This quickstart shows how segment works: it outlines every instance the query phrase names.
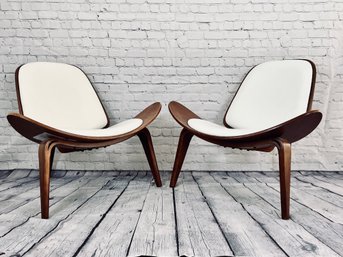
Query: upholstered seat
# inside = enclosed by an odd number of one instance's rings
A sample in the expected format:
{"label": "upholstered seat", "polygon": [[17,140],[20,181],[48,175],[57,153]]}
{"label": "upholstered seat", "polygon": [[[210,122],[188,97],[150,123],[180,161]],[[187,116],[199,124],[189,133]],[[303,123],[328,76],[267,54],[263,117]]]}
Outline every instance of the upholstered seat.
{"label": "upholstered seat", "polygon": [[49,192],[50,174],[55,148],[59,149],[62,153],[87,150],[116,144],[137,135],[141,141],[157,186],[162,186],[150,133],[146,127],[156,118],[161,109],[161,104],[157,102],[149,106],[134,117],[114,125],[110,126],[108,116],[98,96],[89,80],[83,71],[75,66],[62,63],[40,62],[35,62],[22,65],[16,71],[16,84],[19,113],[10,113],[7,117],[10,124],[22,135],[32,141],[40,144],[39,149],[39,157],[42,218],[49,218]]}
{"label": "upholstered seat", "polygon": [[197,119],[193,118],[188,120],[188,125],[193,129],[205,135],[207,135],[219,137],[231,137],[247,135],[260,131],[260,129],[242,129],[228,128],[222,125],[219,125],[209,121],[201,119]]}
{"label": "upholstered seat", "polygon": [[201,118],[186,107],[174,101],[169,104],[170,113],[183,128],[181,132],[173,169],[170,186],[175,187],[191,139],[195,135],[204,140],[221,146],[235,148],[268,152],[277,147],[279,154],[282,219],[289,219],[290,184],[291,144],[301,139],[313,131],[321,121],[322,115],[319,111],[311,110],[316,74],[315,65],[309,60],[282,60],[280,61],[271,61],[260,64],[252,68],[243,80],[224,117],[224,125],[219,125]]}
{"label": "upholstered seat", "polygon": [[135,118],[133,119],[126,120],[106,128],[96,129],[61,129],[62,131],[73,134],[78,135],[92,137],[99,137],[101,140],[101,137],[110,137],[119,136],[124,134],[129,133],[140,127],[143,123],[143,119]]}

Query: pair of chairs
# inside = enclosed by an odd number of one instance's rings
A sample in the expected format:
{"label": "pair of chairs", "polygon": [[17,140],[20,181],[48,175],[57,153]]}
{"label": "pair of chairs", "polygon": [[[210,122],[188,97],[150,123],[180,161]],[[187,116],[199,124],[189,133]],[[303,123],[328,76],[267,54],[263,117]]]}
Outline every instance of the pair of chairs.
{"label": "pair of chairs", "polygon": [[[279,155],[281,204],[282,219],[289,219],[290,188],[291,144],[306,136],[316,128],[323,116],[320,112],[311,110],[316,74],[315,66],[310,60],[284,60],[266,62],[252,68],[243,80],[224,117],[224,126],[204,120],[179,103],[171,102],[168,107],[172,115],[183,128],[180,135],[170,186],[175,187],[190,141],[194,135],[204,140],[221,146],[242,149],[269,152],[277,147]],[[18,133],[39,144],[40,191],[41,197],[41,217],[46,220],[49,216],[49,199],[50,173],[56,147],[62,153],[93,149],[116,144],[137,135],[142,143],[157,187],[162,186],[150,133],[147,127],[158,115],[161,109],[161,103],[155,102],[133,118],[110,126],[108,116],[91,83],[83,71],[75,66],[59,63],[35,62],[20,66],[16,71],[16,89],[19,108],[19,113],[12,113],[7,116],[9,122]]]}

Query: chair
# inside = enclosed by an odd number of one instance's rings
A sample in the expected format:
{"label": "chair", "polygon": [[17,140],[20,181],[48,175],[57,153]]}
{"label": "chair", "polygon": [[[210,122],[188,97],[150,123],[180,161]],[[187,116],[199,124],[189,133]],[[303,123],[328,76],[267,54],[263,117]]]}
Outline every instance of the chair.
{"label": "chair", "polygon": [[49,218],[49,201],[50,173],[56,147],[60,152],[65,153],[92,149],[109,146],[123,141],[137,135],[141,141],[151,169],[155,182],[158,187],[162,185],[157,164],[150,133],[147,127],[157,116],[161,109],[161,104],[157,102],[151,105],[133,118],[110,126],[107,114],[90,81],[82,70],[74,66],[62,63],[36,62],[25,64],[19,67],[15,73],[17,97],[19,108],[19,113],[10,113],[7,117],[9,122],[15,130],[28,139],[39,144],[40,193],[41,197],[41,215],[44,220]]}
{"label": "chair", "polygon": [[282,219],[289,219],[290,191],[291,151],[291,144],[301,139],[313,131],[321,121],[322,115],[319,111],[311,110],[316,74],[315,64],[308,60],[284,60],[266,62],[252,68],[244,79],[234,97],[224,117],[224,126],[213,123],[202,119],[184,106],[174,101],[169,104],[169,110],[177,122],[183,127],[180,136],[170,183],[170,187],[175,187],[190,141],[194,135],[204,140],[221,146],[249,150],[268,152],[272,151],[275,146],[278,150],[279,161],[281,205]]}

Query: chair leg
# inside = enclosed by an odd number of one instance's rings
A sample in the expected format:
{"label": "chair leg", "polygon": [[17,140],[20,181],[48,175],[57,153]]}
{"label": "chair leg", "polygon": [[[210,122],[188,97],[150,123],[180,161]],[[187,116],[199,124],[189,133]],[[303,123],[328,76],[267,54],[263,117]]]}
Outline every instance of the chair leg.
{"label": "chair leg", "polygon": [[289,219],[290,215],[290,190],[291,168],[291,144],[284,140],[279,139],[281,140],[277,140],[277,145],[279,157],[280,186],[281,202],[281,215],[282,219],[286,220]]}
{"label": "chair leg", "polygon": [[151,171],[157,187],[161,187],[163,185],[162,184],[158,167],[155,154],[154,149],[152,142],[151,135],[148,129],[146,128],[144,129],[138,133],[138,136],[143,146]]}
{"label": "chair leg", "polygon": [[41,209],[41,215],[42,219],[48,219],[49,217],[49,200],[50,180],[50,176],[51,170],[54,154],[55,148],[55,144],[50,140],[42,142],[39,146],[39,150],[38,152],[39,158],[40,180],[40,187]]}
{"label": "chair leg", "polygon": [[192,134],[185,129],[183,129],[180,134],[178,146],[175,158],[174,165],[173,169],[170,183],[170,187],[175,187],[185,158],[190,142],[193,136],[193,134]]}

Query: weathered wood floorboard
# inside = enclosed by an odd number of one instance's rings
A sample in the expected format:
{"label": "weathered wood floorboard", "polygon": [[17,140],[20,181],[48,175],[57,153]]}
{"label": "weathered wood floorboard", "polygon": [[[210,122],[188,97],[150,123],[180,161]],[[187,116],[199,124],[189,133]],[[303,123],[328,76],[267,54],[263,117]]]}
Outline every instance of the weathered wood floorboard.
{"label": "weathered wood floorboard", "polygon": [[[343,188],[343,181],[342,179],[334,178],[318,175],[313,175],[313,177],[317,180],[321,181],[326,182],[333,185],[338,187]],[[343,176],[342,174],[341,176]]]}
{"label": "weathered wood floorboard", "polygon": [[233,255],[229,245],[219,226],[213,216],[209,207],[205,201],[199,189],[198,185],[195,181],[191,173],[183,173],[180,179],[179,186],[175,188],[175,203],[176,215],[178,227],[177,227],[179,246],[179,254],[189,256],[208,256]]}
{"label": "weathered wood floorboard", "polygon": [[[291,199],[291,219],[303,227],[322,242],[324,243],[337,253],[343,255],[343,244],[340,243],[343,241],[343,225],[331,222],[331,221],[315,211],[300,203],[293,199]],[[278,210],[278,213],[280,213],[280,198],[278,188],[273,188],[265,184],[258,185],[245,185],[250,189]],[[291,194],[292,196],[292,189]]]}
{"label": "weathered wood floorboard", "polygon": [[[299,189],[292,185],[291,190],[292,198],[302,204],[319,213],[332,221],[336,223],[343,224],[343,210],[342,208],[331,203],[307,192],[307,191]],[[273,184],[274,185],[269,185],[277,190],[280,188],[277,185]]]}
{"label": "weathered wood floorboard", "polygon": [[[318,177],[316,176],[308,176],[297,175],[293,176],[298,180],[305,183],[308,183],[316,187],[319,187],[324,189],[335,194],[340,195],[338,196],[343,196],[343,187],[341,187],[331,183],[318,179]],[[343,186],[343,184],[341,185]]]}
{"label": "weathered wood floorboard", "polygon": [[88,201],[90,197],[97,193],[103,185],[107,183],[109,179],[104,177],[100,177],[89,182],[87,188],[84,187],[74,192],[50,208],[50,219],[46,220],[43,220],[38,217],[28,219],[28,221],[12,230],[4,236],[0,238],[0,245],[4,257],[13,255],[15,253],[20,255],[24,254],[37,243],[56,228],[62,220],[64,220],[86,202]]}
{"label": "weathered wood floorboard", "polygon": [[[18,226],[26,221],[31,217],[36,216],[40,213],[40,200],[41,199],[37,198],[19,207],[6,214],[0,216],[0,237],[4,236],[8,232],[13,228]],[[91,180],[89,178],[81,177],[76,178],[69,183],[67,183],[62,186],[55,189],[51,190],[50,206],[52,206],[87,183]]]}
{"label": "weathered wood floorboard", "polygon": [[286,253],[290,256],[339,256],[328,247],[298,224],[292,220],[287,221],[280,219],[279,211],[248,188],[242,185],[238,185],[233,187],[225,183],[226,181],[221,179],[221,177],[214,174],[211,174],[225,189],[229,194],[235,198],[235,200],[241,203],[246,211],[250,214],[252,218],[258,222],[263,228],[283,250]]}
{"label": "weathered wood floorboard", "polygon": [[40,253],[45,251],[49,252],[51,256],[59,256],[70,257],[74,255],[86,239],[101,218],[115,202],[119,196],[125,189],[129,182],[135,176],[120,176],[118,177],[113,177],[103,188],[94,195],[83,205],[79,209],[58,225],[54,232],[44,237],[39,244],[34,246],[25,256],[30,256],[34,257],[39,256]]}
{"label": "weathered wood floorboard", "polygon": [[4,191],[14,187],[18,187],[17,188],[26,183],[31,183],[29,182],[35,181],[38,179],[36,178],[29,177],[26,177],[15,180],[3,181],[2,182],[0,185],[0,192],[3,192],[4,194]]}
{"label": "weathered wood floorboard", "polygon": [[[296,178],[303,183],[298,183],[295,185],[293,187],[301,191],[305,191],[305,192],[314,196],[321,199],[321,200],[326,201],[332,204],[341,208],[343,208],[343,195],[338,194],[321,186],[317,183],[310,180],[308,178],[304,179]],[[343,192],[343,187],[342,190]]]}
{"label": "weathered wood floorboard", "polygon": [[[4,214],[8,213],[17,208],[23,205],[27,204],[35,199],[39,198],[40,194],[39,187],[39,181],[35,180],[25,183],[21,184],[20,186],[11,188],[6,191],[0,199],[0,214]],[[61,178],[52,180],[51,182],[50,189],[53,190],[70,182],[74,178],[69,178],[65,179]]]}
{"label": "weathered wood floorboard", "polygon": [[[177,249],[176,232],[174,214],[172,189],[171,189],[166,182],[163,187],[159,188],[152,186],[149,188],[139,221],[132,239],[128,255],[131,256],[145,255],[168,256],[177,256]],[[162,178],[165,182],[167,178],[166,174],[162,174]]]}
{"label": "weathered wood floorboard", "polygon": [[15,181],[19,179],[25,178],[26,177],[30,174],[32,170],[30,169],[18,169],[11,171],[6,177],[1,180],[4,182]]}
{"label": "weathered wood floorboard", "polygon": [[343,172],[292,172],[291,191],[291,219],[286,221],[280,218],[279,172],[182,172],[178,184],[174,190],[168,187],[170,172],[162,172],[164,186],[160,188],[155,187],[150,172],[84,171],[68,171],[56,170],[52,172],[50,200],[50,220],[41,220],[40,215],[39,171],[35,170],[16,170],[12,171],[0,171],[0,257],[19,256],[81,257],[122,256],[229,256],[321,256],[326,257],[343,256]]}
{"label": "weathered wood floorboard", "polygon": [[126,189],[113,207],[106,215],[102,222],[97,226],[93,232],[87,239],[83,246],[77,254],[77,256],[84,257],[90,256],[93,257],[104,256],[119,257],[126,256],[130,248],[131,241],[134,234],[141,215],[142,210],[144,206],[149,188],[152,184],[151,177],[144,174],[139,173],[137,177],[132,181],[131,181]]}
{"label": "weathered wood floorboard", "polygon": [[251,218],[247,212],[243,208],[240,203],[236,202],[210,175],[198,172],[194,172],[194,177],[214,214],[225,235],[227,240],[230,244],[232,250],[235,255],[242,256],[287,256],[275,243],[257,222]]}

